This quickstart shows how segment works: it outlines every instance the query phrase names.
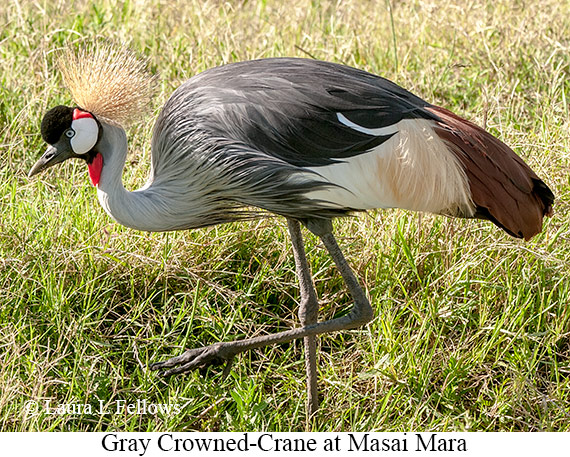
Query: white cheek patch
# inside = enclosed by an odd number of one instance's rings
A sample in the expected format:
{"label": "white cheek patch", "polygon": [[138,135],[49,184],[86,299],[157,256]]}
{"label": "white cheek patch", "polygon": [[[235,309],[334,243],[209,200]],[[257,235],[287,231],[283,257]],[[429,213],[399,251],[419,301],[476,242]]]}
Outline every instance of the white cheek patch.
{"label": "white cheek patch", "polygon": [[72,121],[71,128],[74,130],[75,134],[70,141],[73,151],[77,154],[85,154],[93,148],[97,142],[99,129],[98,125],[95,119],[91,117],[81,117],[83,118],[76,119]]}

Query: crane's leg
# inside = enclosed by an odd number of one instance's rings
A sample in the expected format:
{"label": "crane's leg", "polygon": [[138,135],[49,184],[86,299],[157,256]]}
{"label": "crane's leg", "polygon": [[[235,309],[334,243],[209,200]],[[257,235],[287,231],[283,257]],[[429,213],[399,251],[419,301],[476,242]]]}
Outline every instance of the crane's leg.
{"label": "crane's leg", "polygon": [[342,330],[358,328],[373,319],[373,311],[368,300],[341,251],[332,233],[332,225],[330,220],[311,220],[305,225],[314,233],[319,236],[331,256],[343,278],[353,300],[353,305],[349,313],[341,317],[273,334],[256,337],[248,339],[229,342],[221,342],[205,347],[188,350],[181,355],[162,362],[154,363],[149,367],[153,370],[164,370],[163,375],[168,376],[202,368],[211,365],[230,363],[238,353],[268,345],[284,343],[299,338],[303,338]]}
{"label": "crane's leg", "polygon": [[[300,224],[297,220],[288,219],[288,227],[292,243],[297,274],[299,282],[300,296],[300,306],[298,314],[303,327],[317,322],[318,314],[318,301],[305,251]],[[314,415],[318,409],[317,366],[316,336],[312,335],[304,338],[305,359],[307,382],[307,414],[309,421]]]}

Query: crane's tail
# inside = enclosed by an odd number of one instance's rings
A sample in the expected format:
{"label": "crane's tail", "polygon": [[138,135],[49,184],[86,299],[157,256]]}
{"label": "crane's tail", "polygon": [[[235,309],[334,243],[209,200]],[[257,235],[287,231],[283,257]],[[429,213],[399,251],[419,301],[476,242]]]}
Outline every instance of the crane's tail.
{"label": "crane's tail", "polygon": [[476,207],[474,217],[490,220],[511,235],[518,238],[530,239],[542,230],[543,216],[551,216],[554,195],[545,183],[506,145],[483,129],[443,108],[435,106],[426,108],[438,117],[434,130],[461,162],[468,179],[473,201]]}

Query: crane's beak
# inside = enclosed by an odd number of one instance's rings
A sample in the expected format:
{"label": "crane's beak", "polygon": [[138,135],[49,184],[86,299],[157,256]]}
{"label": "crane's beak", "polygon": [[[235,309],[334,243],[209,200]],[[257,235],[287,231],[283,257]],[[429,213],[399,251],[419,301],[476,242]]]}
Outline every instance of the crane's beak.
{"label": "crane's beak", "polygon": [[76,157],[67,141],[60,140],[58,143],[49,146],[46,151],[38,161],[34,165],[29,172],[28,177],[31,177],[54,165],[62,162],[72,157]]}

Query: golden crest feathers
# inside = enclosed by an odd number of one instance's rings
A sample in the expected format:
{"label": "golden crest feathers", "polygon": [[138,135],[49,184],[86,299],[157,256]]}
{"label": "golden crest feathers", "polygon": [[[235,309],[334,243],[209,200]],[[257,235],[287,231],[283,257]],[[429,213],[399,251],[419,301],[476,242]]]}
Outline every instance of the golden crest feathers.
{"label": "golden crest feathers", "polygon": [[74,102],[81,108],[92,113],[97,117],[116,123],[124,127],[131,123],[149,108],[153,92],[155,78],[147,71],[146,63],[125,47],[120,47],[105,43],[96,43],[75,50],[70,47],[63,51],[57,60],[58,67],[62,75],[65,86],[70,92]]}

